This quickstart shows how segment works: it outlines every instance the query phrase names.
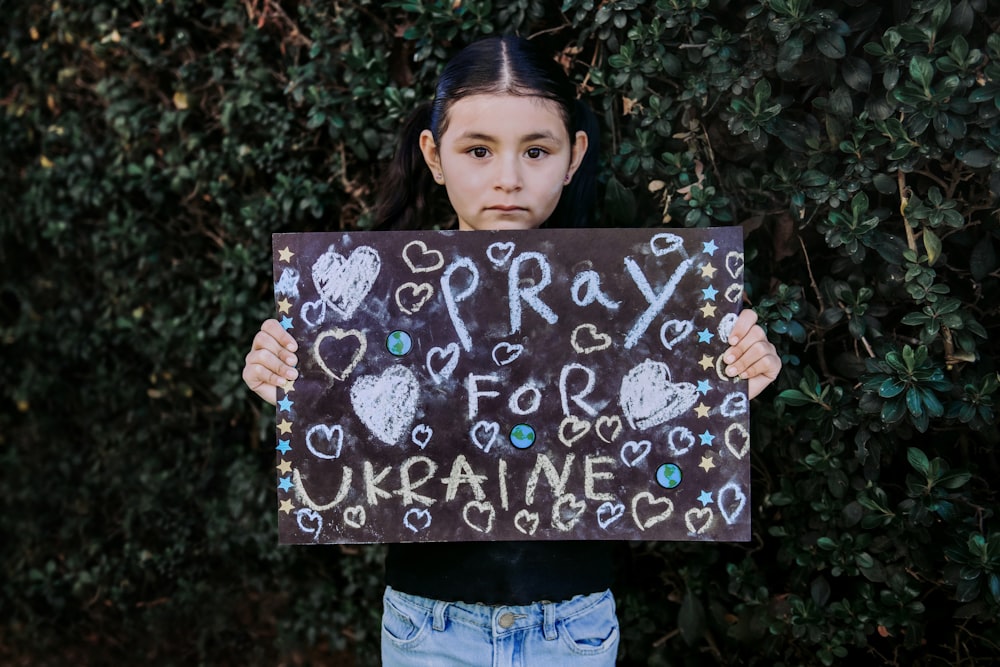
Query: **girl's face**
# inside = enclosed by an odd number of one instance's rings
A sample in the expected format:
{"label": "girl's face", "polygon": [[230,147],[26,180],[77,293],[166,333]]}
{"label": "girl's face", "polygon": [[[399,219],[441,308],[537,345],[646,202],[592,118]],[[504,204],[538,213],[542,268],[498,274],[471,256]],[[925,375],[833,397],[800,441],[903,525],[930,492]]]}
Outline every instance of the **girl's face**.
{"label": "girl's face", "polygon": [[568,184],[586,152],[588,136],[581,131],[571,138],[556,103],[543,98],[500,94],[470,95],[455,102],[448,111],[447,126],[437,146],[429,129],[420,134],[420,147],[436,181],[445,185],[449,199],[458,217],[460,230],[515,230],[536,228],[547,220],[556,208],[564,186]]}

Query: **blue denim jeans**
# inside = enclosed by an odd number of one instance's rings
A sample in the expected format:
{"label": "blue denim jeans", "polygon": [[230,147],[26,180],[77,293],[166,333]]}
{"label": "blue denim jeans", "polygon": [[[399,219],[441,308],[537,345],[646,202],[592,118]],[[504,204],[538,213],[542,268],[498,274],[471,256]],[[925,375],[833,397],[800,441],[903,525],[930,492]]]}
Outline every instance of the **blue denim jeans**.
{"label": "blue denim jeans", "polygon": [[541,602],[520,606],[497,606],[444,602],[398,592],[389,587],[385,590],[382,629],[382,659],[384,667],[421,666],[433,667],[481,665],[485,667],[558,667],[563,665],[585,667],[614,666],[619,642],[619,630],[614,600],[610,591],[575,597],[562,603]]}

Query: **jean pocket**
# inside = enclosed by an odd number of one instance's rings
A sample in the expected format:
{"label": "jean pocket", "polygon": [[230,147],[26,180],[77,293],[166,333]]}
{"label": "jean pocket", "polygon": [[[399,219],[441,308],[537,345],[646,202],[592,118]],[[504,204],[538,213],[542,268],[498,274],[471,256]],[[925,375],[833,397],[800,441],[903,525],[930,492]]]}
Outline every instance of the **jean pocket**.
{"label": "jean pocket", "polygon": [[413,646],[426,634],[427,629],[430,625],[432,617],[431,611],[420,608],[402,601],[391,592],[387,591],[383,599],[384,607],[382,618],[382,635],[397,645]]}
{"label": "jean pocket", "polygon": [[560,636],[574,653],[581,655],[596,655],[612,651],[616,651],[619,639],[619,625],[615,612],[614,600],[610,593],[606,593],[597,603],[576,615],[557,621]]}

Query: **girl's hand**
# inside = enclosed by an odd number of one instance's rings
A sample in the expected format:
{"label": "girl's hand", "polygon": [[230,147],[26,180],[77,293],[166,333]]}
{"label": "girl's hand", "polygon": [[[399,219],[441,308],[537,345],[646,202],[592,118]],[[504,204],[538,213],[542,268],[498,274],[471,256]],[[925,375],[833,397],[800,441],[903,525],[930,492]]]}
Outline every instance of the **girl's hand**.
{"label": "girl's hand", "polygon": [[251,350],[246,357],[242,377],[247,386],[254,392],[270,404],[276,405],[276,388],[298,377],[298,372],[294,367],[297,363],[296,351],[297,344],[290,334],[274,319],[268,319],[262,324],[261,328],[254,337]]}
{"label": "girl's hand", "polygon": [[757,325],[757,315],[752,309],[745,309],[739,315],[728,340],[730,346],[724,354],[725,372],[730,377],[738,376],[749,381],[748,395],[751,399],[757,396],[772,382],[776,379],[782,364],[774,346],[769,342],[763,329]]}

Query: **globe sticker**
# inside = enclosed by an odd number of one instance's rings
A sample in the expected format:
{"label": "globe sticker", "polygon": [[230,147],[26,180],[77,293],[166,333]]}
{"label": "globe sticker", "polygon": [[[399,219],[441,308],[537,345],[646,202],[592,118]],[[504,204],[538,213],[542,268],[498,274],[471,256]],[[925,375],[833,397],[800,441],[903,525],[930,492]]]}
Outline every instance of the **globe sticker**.
{"label": "globe sticker", "polygon": [[656,470],[656,481],[662,487],[668,489],[672,489],[678,486],[682,480],[682,472],[679,466],[673,463],[664,463]]}
{"label": "globe sticker", "polygon": [[534,428],[527,424],[517,424],[511,431],[509,437],[510,442],[515,448],[522,449],[526,449],[530,447],[535,443],[536,435]]}
{"label": "globe sticker", "polygon": [[386,341],[386,347],[391,354],[399,357],[404,356],[410,352],[412,348],[412,339],[409,334],[401,330],[397,330],[390,333]]}

